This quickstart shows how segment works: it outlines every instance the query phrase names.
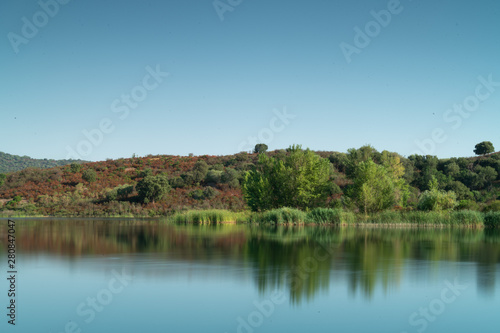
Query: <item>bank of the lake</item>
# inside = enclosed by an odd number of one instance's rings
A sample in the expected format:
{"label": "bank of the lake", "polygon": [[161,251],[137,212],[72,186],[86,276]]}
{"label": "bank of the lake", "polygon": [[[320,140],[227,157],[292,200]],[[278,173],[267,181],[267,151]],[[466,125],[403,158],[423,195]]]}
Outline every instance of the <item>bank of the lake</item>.
{"label": "bank of the lake", "polygon": [[225,210],[193,210],[174,214],[167,220],[179,223],[205,223],[209,224],[228,223],[286,224],[305,225],[368,225],[389,226],[393,225],[406,226],[456,226],[476,228],[500,226],[500,212],[490,212],[486,213],[466,210],[462,211],[429,212],[415,211],[388,211],[366,215],[347,211],[340,209],[319,208],[313,209],[307,212],[290,208],[281,208],[263,212],[233,212]]}

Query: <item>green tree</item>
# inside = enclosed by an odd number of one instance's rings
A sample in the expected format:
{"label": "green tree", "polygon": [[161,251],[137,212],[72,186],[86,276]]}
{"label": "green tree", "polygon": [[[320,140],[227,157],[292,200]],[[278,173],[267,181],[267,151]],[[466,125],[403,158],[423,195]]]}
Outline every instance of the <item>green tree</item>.
{"label": "green tree", "polygon": [[80,172],[80,171],[82,167],[82,165],[78,163],[71,163],[70,166],[70,171],[74,173]]}
{"label": "green tree", "polygon": [[324,203],[328,194],[329,185],[332,169],[328,160],[321,157],[308,149],[303,151],[301,146],[291,146],[281,158],[271,157],[261,153],[257,166],[251,171],[247,172],[244,178],[242,190],[247,203],[253,211],[259,211],[283,207],[289,207],[305,209],[316,207]]}
{"label": "green tree", "polygon": [[0,186],[2,186],[5,182],[6,178],[7,178],[5,174],[1,173],[0,174]]}
{"label": "green tree", "polygon": [[489,141],[484,141],[480,143],[479,143],[475,146],[474,153],[477,155],[484,155],[492,153],[495,151],[493,144]]}
{"label": "green tree", "polygon": [[97,175],[95,170],[93,169],[88,169],[84,171],[82,175],[82,179],[88,182],[89,183],[96,181]]}
{"label": "green tree", "polygon": [[428,190],[421,194],[418,204],[418,209],[425,211],[439,211],[450,210],[454,208],[457,204],[456,198],[456,194],[452,191],[445,191],[439,190],[439,187],[437,179],[433,177],[429,184],[429,190]]}
{"label": "green tree", "polygon": [[265,144],[259,143],[261,144],[256,144],[254,148],[254,153],[264,153],[268,150],[268,146]]}
{"label": "green tree", "polygon": [[195,183],[198,183],[204,180],[207,175],[209,169],[208,165],[205,161],[201,160],[196,162],[194,166],[192,171],[193,175],[193,179]]}
{"label": "green tree", "polygon": [[136,189],[139,195],[139,197],[145,204],[151,201],[154,202],[162,199],[171,189],[168,178],[165,174],[161,174],[154,176],[148,176],[137,183]]}
{"label": "green tree", "polygon": [[352,178],[354,183],[351,188],[347,191],[350,198],[356,202],[360,210],[364,211],[365,213],[381,211],[390,208],[396,204],[405,205],[409,195],[408,186],[402,177],[404,173],[404,168],[397,157],[386,161],[385,165],[381,165],[377,164],[371,159],[361,162],[357,165]]}

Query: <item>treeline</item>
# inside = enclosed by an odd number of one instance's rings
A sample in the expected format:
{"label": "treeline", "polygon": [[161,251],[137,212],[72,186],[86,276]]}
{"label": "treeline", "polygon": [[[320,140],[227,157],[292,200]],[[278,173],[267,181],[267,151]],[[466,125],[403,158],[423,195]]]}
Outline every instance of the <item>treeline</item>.
{"label": "treeline", "polygon": [[492,145],[485,150],[476,150],[481,156],[470,158],[439,159],[434,156],[411,156],[406,158],[396,153],[385,151],[379,152],[369,145],[343,152],[314,152],[296,145],[286,149],[267,152],[267,145],[256,146],[253,154],[247,153],[225,156],[148,156],[81,164],[76,163],[46,170],[35,168],[0,175],[0,209],[6,215],[115,216],[161,216],[192,209],[225,209],[235,211],[251,210],[260,212],[287,207],[309,211],[315,208],[331,208],[364,215],[387,211],[448,211],[457,210],[500,211],[500,154],[491,154]]}
{"label": "treeline", "polygon": [[40,169],[50,168],[67,165],[73,163],[83,163],[86,161],[68,160],[39,159],[34,159],[27,156],[21,156],[4,153],[0,151],[0,173],[4,173],[17,171],[22,170],[29,167],[42,168]]}

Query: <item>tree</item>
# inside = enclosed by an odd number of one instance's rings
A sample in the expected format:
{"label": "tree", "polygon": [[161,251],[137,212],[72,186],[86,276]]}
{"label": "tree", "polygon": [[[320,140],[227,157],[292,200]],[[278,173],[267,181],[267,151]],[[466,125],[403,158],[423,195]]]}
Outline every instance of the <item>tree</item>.
{"label": "tree", "polygon": [[164,195],[168,193],[171,189],[168,178],[165,174],[161,174],[154,176],[148,176],[137,183],[136,189],[139,195],[139,197],[145,204],[151,201],[154,202],[162,199]]}
{"label": "tree", "polygon": [[261,144],[256,144],[254,149],[254,153],[259,153],[257,154],[264,153],[268,150],[268,146],[265,144],[259,143]]}
{"label": "tree", "polygon": [[290,207],[303,209],[316,207],[324,203],[327,197],[332,169],[328,160],[321,157],[308,149],[303,151],[301,146],[291,146],[283,156],[279,158],[260,154],[257,166],[245,175],[242,188],[245,199],[253,211],[259,211],[283,207]]}
{"label": "tree", "polygon": [[441,211],[454,209],[457,204],[456,199],[456,194],[452,191],[445,191],[439,190],[438,182],[436,178],[433,177],[429,184],[429,190],[428,190],[421,194],[418,204],[418,209],[425,211]]}
{"label": "tree", "polygon": [[360,162],[356,167],[352,179],[354,183],[348,191],[348,196],[357,203],[360,210],[364,211],[365,213],[381,211],[389,208],[397,204],[404,206],[409,196],[408,186],[402,177],[404,173],[404,169],[397,156],[389,159],[387,155],[384,158],[388,158],[383,165],[376,164],[371,158],[366,161]]}
{"label": "tree", "polygon": [[198,183],[204,180],[207,175],[209,169],[208,165],[205,161],[201,160],[196,162],[193,168],[193,175],[194,179],[193,179],[195,183]]}
{"label": "tree", "polygon": [[495,151],[493,144],[489,141],[484,141],[480,143],[479,143],[475,146],[474,153],[477,155],[484,155],[492,153]]}
{"label": "tree", "polygon": [[70,171],[74,173],[76,173],[80,171],[82,167],[82,165],[78,163],[71,163],[70,166]]}
{"label": "tree", "polygon": [[88,169],[84,171],[82,175],[82,179],[90,183],[95,181],[97,177],[96,171],[93,169]]}
{"label": "tree", "polygon": [[1,187],[4,183],[6,179],[6,175],[2,173],[0,173],[0,185]]}

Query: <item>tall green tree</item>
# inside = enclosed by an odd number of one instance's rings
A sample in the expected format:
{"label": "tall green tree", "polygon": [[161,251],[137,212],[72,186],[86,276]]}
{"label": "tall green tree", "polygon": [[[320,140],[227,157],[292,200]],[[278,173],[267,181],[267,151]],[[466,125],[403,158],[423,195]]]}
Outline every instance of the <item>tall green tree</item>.
{"label": "tall green tree", "polygon": [[492,153],[495,151],[493,144],[489,141],[484,141],[480,143],[479,143],[475,146],[474,153],[477,155],[484,155]]}
{"label": "tall green tree", "polygon": [[354,183],[348,191],[348,196],[356,202],[360,210],[366,213],[381,211],[392,207],[395,205],[404,205],[409,196],[408,186],[402,177],[404,173],[404,168],[397,157],[386,161],[386,165],[377,164],[371,159],[361,162],[357,165],[352,178]]}
{"label": "tall green tree", "polygon": [[328,194],[330,179],[332,168],[328,160],[321,157],[308,149],[304,150],[298,146],[291,146],[283,156],[278,158],[260,154],[257,166],[251,171],[247,172],[244,178],[242,189],[247,203],[253,211],[261,211],[274,208],[289,207],[304,209],[318,206],[324,203]]}

